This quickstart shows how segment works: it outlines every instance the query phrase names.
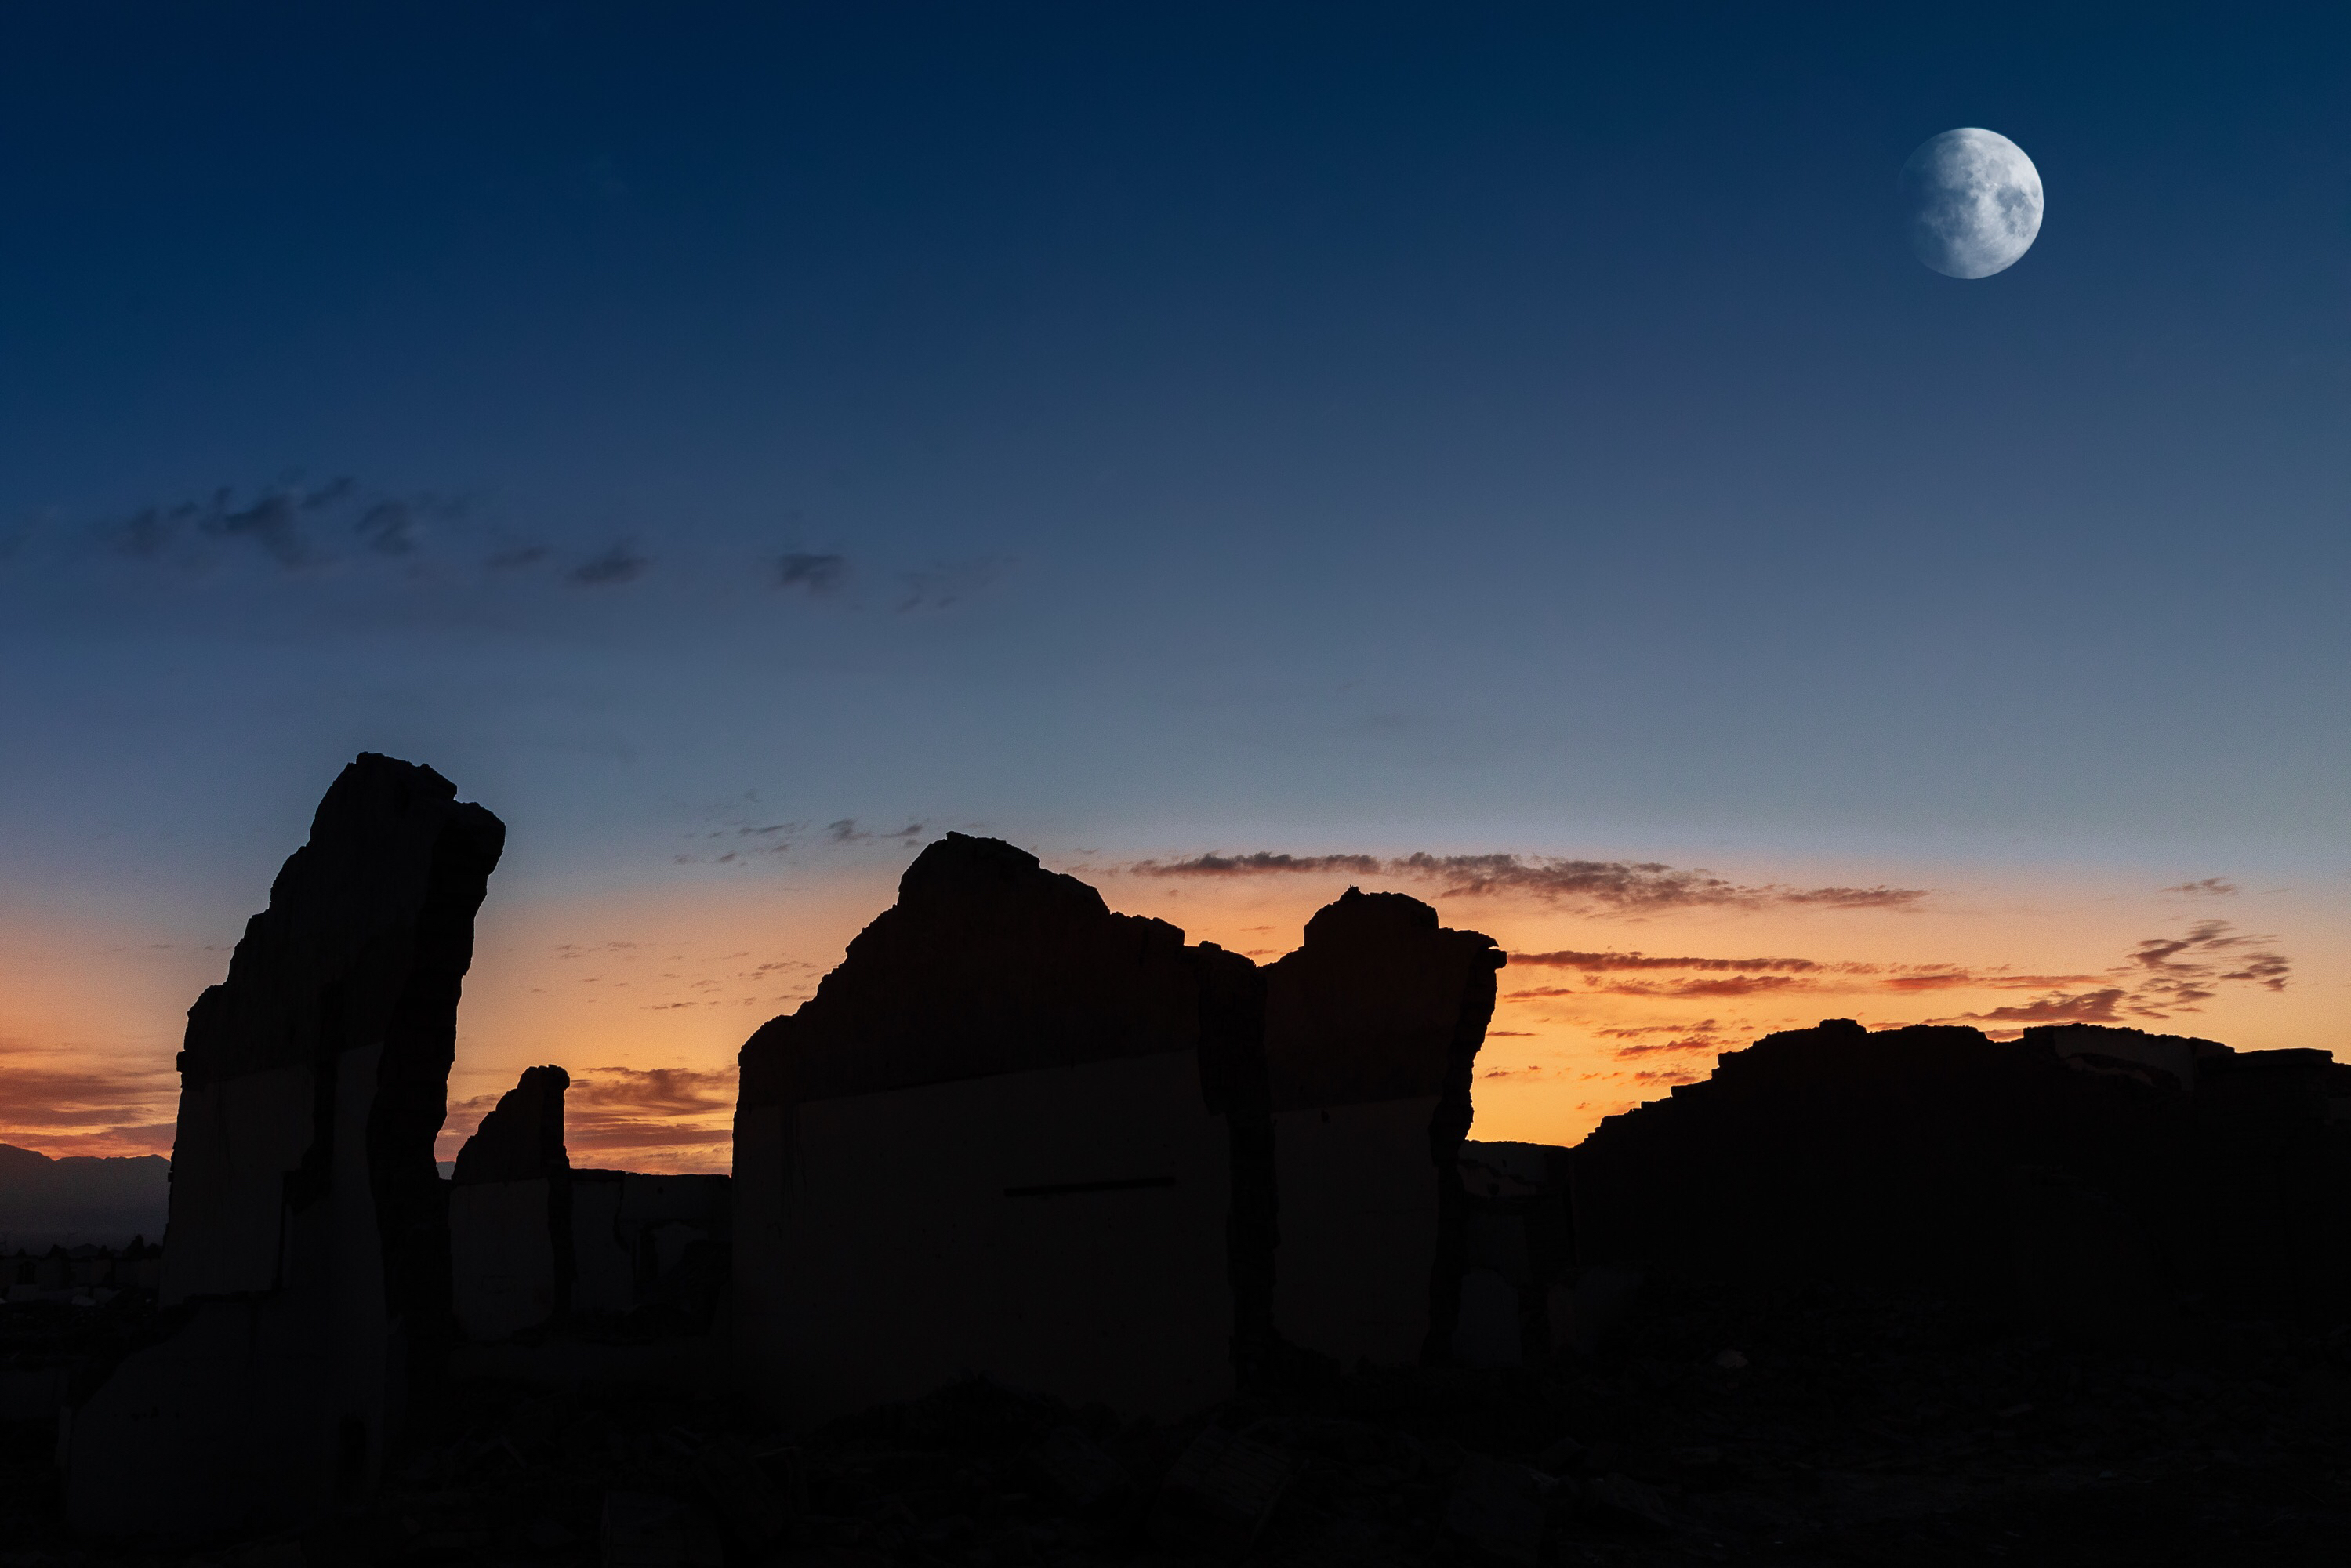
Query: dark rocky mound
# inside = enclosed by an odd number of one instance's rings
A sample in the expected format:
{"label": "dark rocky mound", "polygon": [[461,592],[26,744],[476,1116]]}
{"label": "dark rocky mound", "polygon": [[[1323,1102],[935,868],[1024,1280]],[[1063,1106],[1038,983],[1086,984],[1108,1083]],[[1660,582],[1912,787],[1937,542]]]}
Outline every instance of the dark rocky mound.
{"label": "dark rocky mound", "polygon": [[0,1143],[0,1245],[45,1249],[52,1245],[120,1245],[137,1236],[160,1241],[165,1223],[169,1191],[169,1162],[160,1155],[51,1157],[35,1151]]}
{"label": "dark rocky mound", "polygon": [[1969,1028],[1924,1026],[1871,1033],[1849,1020],[1832,1020],[1725,1055],[1710,1078],[1602,1124],[1574,1152],[1579,1254],[1586,1261],[1637,1259],[1668,1273],[1715,1280],[1863,1279],[1925,1285],[2056,1320],[2078,1331],[2138,1333],[2163,1326],[2184,1299],[2318,1319],[2351,1307],[2351,1071],[2317,1051],[2231,1052],[2213,1042],[2076,1026],[1999,1043]]}

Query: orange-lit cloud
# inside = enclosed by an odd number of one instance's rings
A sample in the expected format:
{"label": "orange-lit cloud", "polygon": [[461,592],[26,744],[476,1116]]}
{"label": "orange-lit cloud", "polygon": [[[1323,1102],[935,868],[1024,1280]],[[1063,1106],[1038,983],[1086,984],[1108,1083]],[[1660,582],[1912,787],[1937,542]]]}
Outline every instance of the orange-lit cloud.
{"label": "orange-lit cloud", "polygon": [[48,1051],[15,1040],[0,1040],[0,1140],[52,1155],[143,1155],[170,1152],[177,1099],[177,1075],[167,1061]]}
{"label": "orange-lit cloud", "polygon": [[2226,921],[2204,919],[2180,936],[2141,939],[2110,973],[2119,983],[2070,995],[2055,991],[2031,1003],[1963,1014],[1957,1020],[2012,1028],[2055,1022],[2111,1023],[2167,1019],[2178,1013],[2195,1013],[2229,985],[2251,985],[2273,992],[2284,991],[2291,975],[2291,960],[2274,948],[2275,937],[2238,934]]}
{"label": "orange-lit cloud", "polygon": [[1782,957],[1723,958],[1651,956],[1637,953],[1564,951],[1510,954],[1509,962],[1512,967],[1546,967],[1573,968],[1587,974],[1633,970],[1688,970],[1727,972],[1792,971],[1806,972],[1823,969],[1824,966],[1812,959]]}
{"label": "orange-lit cloud", "polygon": [[2021,1027],[2064,1023],[2119,1024],[2126,1021],[2118,1009],[2128,998],[2128,993],[2118,986],[2072,995],[2052,995],[2026,1004],[2003,1006],[1981,1012],[1964,1014],[1957,1020]]}
{"label": "orange-lit cloud", "polygon": [[1632,1059],[1646,1055],[1719,1052],[1727,1048],[1727,1042],[1719,1037],[1708,1034],[1696,1034],[1659,1040],[1642,1040],[1618,1048],[1613,1053],[1617,1059]]}
{"label": "orange-lit cloud", "polygon": [[1932,966],[1910,972],[1898,972],[1887,975],[1882,982],[1883,989],[1896,993],[1965,988],[2011,989],[2043,989],[2091,983],[2100,977],[2094,975],[2048,975],[2017,974],[1996,968],[1972,970],[1955,966]]}
{"label": "orange-lit cloud", "polygon": [[[708,1071],[681,1068],[636,1069],[611,1064],[573,1073],[565,1102],[565,1142],[573,1166],[643,1169],[726,1169],[737,1075],[731,1067]],[[441,1158],[451,1159],[498,1101],[502,1090],[452,1103],[436,1148]]]}
{"label": "orange-lit cloud", "polygon": [[1583,860],[1514,853],[1436,854],[1419,852],[1391,859],[1361,853],[1307,855],[1259,852],[1237,856],[1212,852],[1175,860],[1144,860],[1122,868],[1134,875],[1155,878],[1320,874],[1391,875],[1427,882],[1444,897],[1517,894],[1620,912],[1646,912],[1699,906],[1759,908],[1774,904],[1852,909],[1910,908],[1928,896],[1925,889],[1891,887],[1742,885],[1698,868],[1678,868],[1661,862]]}

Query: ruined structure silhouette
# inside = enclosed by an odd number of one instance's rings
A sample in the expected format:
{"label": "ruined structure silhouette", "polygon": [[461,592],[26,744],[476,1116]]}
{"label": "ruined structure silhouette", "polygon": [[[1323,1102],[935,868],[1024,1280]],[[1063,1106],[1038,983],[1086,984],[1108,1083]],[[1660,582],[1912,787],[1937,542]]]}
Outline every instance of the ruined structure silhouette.
{"label": "ruined structure silhouette", "polygon": [[1574,1204],[1583,1260],[1633,1260],[1692,1277],[1785,1280],[1844,1276],[1936,1283],[2032,1321],[2141,1341],[2168,1329],[2183,1293],[2218,1311],[2314,1320],[2351,1309],[2351,1067],[2307,1049],[2239,1052],[2211,1040],[2087,1024],[2031,1030],[2005,1043],[1965,1027],[1927,1026],[1872,1032],[1849,1020],[1829,1020],[1725,1054],[1710,1077],[1604,1123],[1574,1150]]}
{"label": "ruined structure silhouette", "polygon": [[896,904],[868,926],[804,1007],[763,1027],[744,1048],[737,1121],[737,1336],[743,1364],[774,1411],[800,1422],[923,1392],[963,1371],[1113,1406],[1169,1415],[1220,1397],[1290,1351],[1409,1361],[1448,1325],[1440,1220],[1451,1212],[1451,1157],[1468,1128],[1469,1070],[1492,1008],[1499,952],[1483,936],[1441,929],[1432,908],[1402,895],[1350,893],[1310,923],[1305,946],[1268,971],[1161,921],[1113,914],[1094,890],[1001,841],[950,833],[908,867]]}
{"label": "ruined structure silhouette", "polygon": [[380,1472],[386,1442],[416,1379],[431,1375],[454,1338],[446,1197],[433,1159],[455,1048],[456,1003],[472,955],[472,922],[504,844],[504,825],[431,769],[366,753],[343,770],[319,807],[308,842],[287,860],[234,954],[226,981],[205,991],[189,1012],[161,1297],[175,1323],[168,1336],[126,1359],[73,1414],[67,1448],[68,1508],[91,1530],[186,1531],[305,1519],[369,1494]]}
{"label": "ruined structure silhouette", "polygon": [[[1847,1019],[1728,1051],[1708,1078],[1609,1120],[1573,1149],[1468,1139],[1476,1065],[1505,956],[1487,936],[1447,928],[1429,904],[1353,888],[1310,919],[1298,949],[1263,967],[1168,924],[1112,912],[1100,893],[998,840],[951,833],[908,868],[896,895],[799,1009],[763,1025],[742,1049],[734,1176],[574,1168],[561,1066],[535,1066],[461,1148],[450,1179],[434,1172],[472,924],[504,829],[431,769],[367,755],[343,772],[223,983],[191,1009],[167,1238],[151,1256],[19,1260],[11,1296],[64,1313],[161,1287],[100,1348],[16,1364],[0,1378],[0,1416],[57,1415],[67,1510],[83,1533],[181,1544],[395,1515],[406,1535],[451,1495],[569,1509],[605,1561],[646,1567],[763,1559],[791,1542],[935,1558],[956,1504],[1123,1560],[1140,1542],[1231,1557],[1249,1549],[1293,1487],[1300,1560],[1421,1561],[1465,1539],[1509,1561],[1539,1562],[1565,1531],[1642,1532],[1678,1552],[1817,1505],[1772,1478],[1899,1461],[1855,1457],[1856,1344],[1898,1396],[1871,1431],[1989,1400],[2020,1422],[2053,1387],[2120,1401],[2163,1358],[2206,1354],[2254,1437],[2308,1367],[2324,1369],[2351,1316],[2351,1068],[2317,1051],[2237,1051],[2185,1035],[2065,1025],[1997,1042],[1969,1028],[1869,1031]],[[2008,1508],[2068,1461],[2054,1435],[1970,1506]],[[2309,1372],[2304,1448],[2336,1440],[2348,1383]],[[2204,1474],[2201,1428],[2159,1421],[2144,1464]],[[578,1532],[508,1518],[498,1546],[577,1556]],[[422,1421],[396,1502],[371,1504],[407,1414]],[[938,1484],[873,1479],[882,1460],[926,1471],[950,1448],[966,1469]],[[1643,1459],[1595,1427],[1686,1435]],[[620,1387],[650,1427],[627,1440],[598,1402]],[[483,1472],[485,1416],[521,1471]],[[998,1545],[1016,1558],[1041,1538],[1008,1522]]]}

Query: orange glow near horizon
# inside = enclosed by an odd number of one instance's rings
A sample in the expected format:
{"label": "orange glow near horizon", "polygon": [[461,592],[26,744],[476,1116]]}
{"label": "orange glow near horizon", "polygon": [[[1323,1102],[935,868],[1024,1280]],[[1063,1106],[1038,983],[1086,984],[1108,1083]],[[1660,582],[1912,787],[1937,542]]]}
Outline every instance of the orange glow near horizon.
{"label": "orange glow near horizon", "polygon": [[[2280,893],[2155,890],[2116,875],[1956,888],[1957,876],[1909,878],[1936,891],[1910,905],[1844,907],[1771,898],[1600,911],[1525,890],[1449,892],[1442,875],[1395,868],[1189,875],[1063,862],[1123,913],[1155,915],[1266,963],[1296,946],[1307,917],[1350,884],[1406,892],[1433,903],[1447,925],[1486,931],[1514,955],[1476,1078],[1476,1136],[1573,1144],[1604,1118],[1705,1075],[1719,1054],[1772,1030],[1848,1016],[1874,1028],[1949,1019],[2010,1034],[2028,1021],[2079,1017],[2217,1038],[2241,1049],[2334,1043],[2330,1002],[2344,984],[2339,903]],[[573,1074],[567,1138],[575,1165],[676,1171],[728,1169],[736,1051],[762,1021],[797,1007],[862,926],[893,898],[897,862],[796,879],[502,899],[496,883],[478,925],[439,1154],[446,1159],[526,1066],[552,1061]],[[188,1003],[225,971],[229,940],[195,941],[17,911],[0,919],[0,1140],[54,1155],[168,1153],[177,1092],[172,1063]]]}

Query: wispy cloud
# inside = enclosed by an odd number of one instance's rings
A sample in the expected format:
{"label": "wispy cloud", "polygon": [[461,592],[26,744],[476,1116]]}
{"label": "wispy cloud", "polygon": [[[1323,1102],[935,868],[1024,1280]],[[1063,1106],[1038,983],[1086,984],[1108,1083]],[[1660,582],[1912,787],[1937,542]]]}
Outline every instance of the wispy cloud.
{"label": "wispy cloud", "polygon": [[1731,972],[1814,972],[1828,967],[1815,960],[1797,957],[1721,958],[1648,956],[1637,953],[1564,951],[1510,954],[1510,965],[1514,967],[1542,967],[1575,969],[1589,974],[1622,971],[1656,970]]}
{"label": "wispy cloud", "polygon": [[900,574],[904,591],[895,608],[901,612],[946,609],[972,597],[996,583],[1012,564],[1000,558],[986,557],[942,564]]}
{"label": "wispy cloud", "polygon": [[1359,853],[1301,855],[1262,851],[1235,855],[1214,852],[1182,859],[1140,861],[1123,868],[1133,874],[1159,877],[1331,873],[1383,875],[1435,884],[1445,896],[1481,896],[1513,894],[1618,913],[1646,913],[1683,907],[1713,906],[1758,908],[1774,905],[1896,909],[1913,908],[1928,895],[1926,890],[1886,886],[1797,888],[1780,884],[1742,885],[1698,868],[1678,868],[1661,862],[1582,860],[1502,852],[1442,855],[1422,852],[1386,858]]}
{"label": "wispy cloud", "polygon": [[2164,888],[2162,892],[2195,896],[2234,896],[2241,892],[2241,886],[2233,881],[2219,877],[2210,877]]}
{"label": "wispy cloud", "polygon": [[412,497],[384,499],[367,507],[352,527],[370,550],[381,555],[402,556],[416,553],[423,544],[423,532],[427,521],[457,517],[465,510],[461,503],[428,495]]}
{"label": "wispy cloud", "polygon": [[[632,530],[613,543],[551,530],[526,516],[483,517],[530,504],[518,497],[494,509],[481,498],[423,489],[384,489],[346,476],[314,485],[292,477],[254,488],[225,486],[88,517],[57,511],[0,526],[0,566],[64,569],[95,558],[128,563],[148,575],[190,580],[256,561],[277,570],[265,574],[285,583],[402,586],[429,593],[467,584],[498,585],[520,597],[531,568],[549,567],[548,579],[583,590],[616,590],[639,581],[655,571],[686,580],[696,569],[626,519],[609,525]],[[843,615],[906,614],[951,611],[979,598],[1019,564],[1008,555],[979,555],[943,560],[871,560],[833,549],[798,548],[708,563],[730,592],[747,581],[833,603]]]}
{"label": "wispy cloud", "polygon": [[1370,875],[1384,872],[1388,863],[1376,857],[1361,854],[1304,856],[1261,852],[1236,856],[1208,853],[1176,861],[1143,861],[1124,868],[1133,874],[1154,877],[1238,876],[1274,873],[1338,873]]}
{"label": "wispy cloud", "polygon": [[920,837],[925,830],[925,824],[918,821],[894,831],[877,831],[862,829],[855,818],[839,820],[828,824],[824,833],[829,841],[839,845],[869,841],[906,841]]}
{"label": "wispy cloud", "polygon": [[1677,980],[1598,980],[1579,989],[1563,987],[1531,988],[1505,993],[1504,1000],[1518,1000],[1577,996],[1611,996],[1650,998],[1738,998],[1777,992],[1819,989],[1816,982],[1805,977],[1765,974],[1698,977]]}
{"label": "wispy cloud", "polygon": [[2274,947],[2275,937],[2239,933],[2225,920],[2205,920],[2195,923],[2184,935],[2141,939],[2112,971],[2110,984],[2077,993],[2056,989],[2031,1003],[1960,1015],[1957,1020],[2014,1027],[2050,1022],[2123,1022],[2133,1019],[2164,1020],[2178,1013],[2195,1013],[2226,986],[2249,985],[2273,992],[2283,991],[2291,977],[2291,960]]}
{"label": "wispy cloud", "polygon": [[617,1113],[634,1116],[688,1116],[732,1113],[736,1078],[734,1071],[702,1071],[679,1068],[636,1069],[607,1066],[591,1069],[576,1081],[567,1098],[567,1115]]}
{"label": "wispy cloud", "polygon": [[775,586],[779,589],[802,591],[812,596],[821,597],[836,591],[845,581],[849,573],[849,562],[844,556],[835,553],[789,552],[778,558],[776,563]]}
{"label": "wispy cloud", "polygon": [[1631,997],[1682,998],[1738,998],[1792,990],[1816,989],[1816,982],[1802,977],[1782,975],[1736,975],[1711,978],[1697,978],[1675,982],[1618,981],[1590,988],[1604,994]]}
{"label": "wispy cloud", "polygon": [[[735,1071],[603,1066],[575,1072],[566,1098],[565,1144],[573,1166],[660,1170],[726,1169],[736,1080]],[[495,1092],[453,1104],[437,1146],[440,1158],[452,1158],[500,1096]]]}
{"label": "wispy cloud", "polygon": [[1641,1040],[1618,1048],[1612,1053],[1621,1060],[1634,1060],[1651,1055],[1688,1055],[1721,1052],[1728,1048],[1728,1042],[1720,1037],[1705,1033],[1678,1034],[1664,1040]]}
{"label": "wispy cloud", "polygon": [[123,1155],[170,1152],[179,1080],[168,1056],[98,1058],[30,1045],[20,1040],[0,1040],[0,1140],[55,1155],[72,1154]]}
{"label": "wispy cloud", "polygon": [[2125,1023],[2120,1009],[2129,1001],[2131,996],[2124,988],[2112,987],[2074,994],[2053,994],[2025,1004],[2006,1006],[1964,1016],[1965,1020],[2002,1025],[2016,1028],[2067,1022],[2109,1024]]}
{"label": "wispy cloud", "polygon": [[[176,559],[188,565],[202,555],[202,539],[250,542],[284,569],[319,566],[331,557],[310,534],[308,525],[354,503],[360,488],[353,477],[340,476],[310,487],[289,484],[263,490],[240,502],[234,488],[223,486],[203,497],[142,507],[124,517],[97,526],[97,538],[116,554],[137,560]],[[382,498],[366,507],[354,528],[371,550],[402,554],[412,548],[417,521],[451,505],[431,497]]]}
{"label": "wispy cloud", "polygon": [[623,540],[569,571],[566,580],[576,585],[590,587],[620,586],[637,580],[651,568],[651,559],[636,551],[632,544]]}
{"label": "wispy cloud", "polygon": [[1959,966],[1928,966],[1890,970],[1879,983],[1884,989],[1896,992],[1918,992],[1960,988],[2018,989],[2043,989],[2092,983],[2101,977],[2095,975],[2052,975],[2014,973],[2001,968],[1966,968]]}
{"label": "wispy cloud", "polygon": [[304,496],[283,490],[264,495],[241,508],[216,507],[201,521],[205,530],[226,538],[249,538],[283,566],[293,567],[308,564],[313,558],[310,545],[297,525],[300,516],[332,507],[350,495],[350,482],[344,478]]}
{"label": "wispy cloud", "polygon": [[2252,983],[2275,992],[2284,989],[2292,966],[2283,955],[2266,946],[2275,938],[2236,934],[2228,921],[2208,920],[2197,923],[2184,936],[2141,940],[2127,961],[2145,974],[2142,990],[2178,1007],[2210,998],[2214,985],[2231,982]]}

